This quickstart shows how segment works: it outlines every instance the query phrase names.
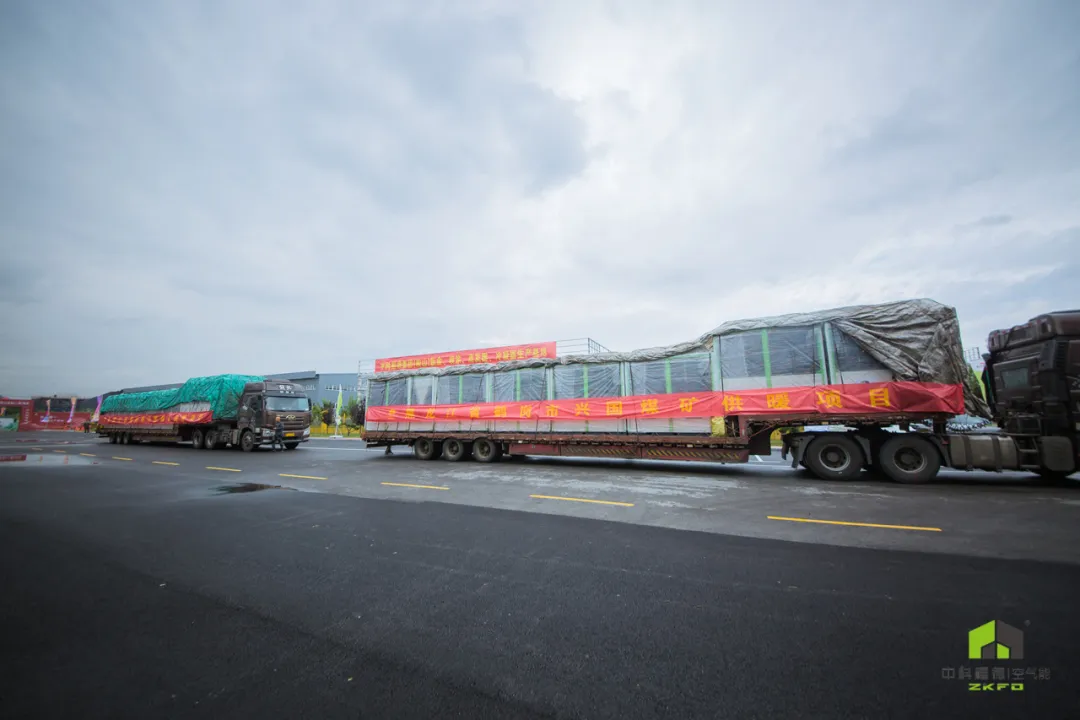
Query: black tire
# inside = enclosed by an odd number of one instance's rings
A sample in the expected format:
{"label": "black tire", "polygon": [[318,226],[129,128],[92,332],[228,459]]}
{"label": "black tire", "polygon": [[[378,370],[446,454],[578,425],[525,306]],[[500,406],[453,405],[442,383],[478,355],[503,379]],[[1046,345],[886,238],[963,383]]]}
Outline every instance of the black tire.
{"label": "black tire", "polygon": [[428,438],[419,438],[414,443],[413,448],[415,457],[420,460],[432,460],[436,459],[441,455],[442,449],[442,445],[439,441]]}
{"label": "black tire", "polygon": [[110,444],[117,444],[118,442],[118,435],[115,433],[110,433],[108,436],[108,440]]}
{"label": "black tire", "polygon": [[896,482],[906,484],[922,484],[930,482],[935,478],[941,466],[941,457],[938,451],[930,441],[915,434],[908,433],[893,436],[882,444],[876,464],[885,476]]}
{"label": "black tire", "polygon": [[205,437],[203,430],[197,429],[192,432],[191,439],[192,445],[194,449],[204,449]]}
{"label": "black tire", "polygon": [[465,442],[454,438],[446,439],[442,444],[442,456],[445,460],[453,462],[461,461],[467,457],[469,448]]}
{"label": "black tire", "polygon": [[300,443],[296,442],[291,442],[293,443],[285,443],[285,449],[290,451],[295,450],[296,450]]}
{"label": "black tire", "polygon": [[484,438],[476,440],[473,444],[472,451],[473,458],[479,462],[488,463],[497,461],[501,456],[501,446],[497,443],[491,440]]}
{"label": "black tire", "polygon": [[1073,485],[1080,486],[1080,483],[1075,483],[1069,479],[1072,474],[1059,471],[1045,470],[1038,471],[1039,479],[1039,484],[1054,487],[1064,487]]}
{"label": "black tire", "polygon": [[120,444],[129,445],[131,441],[131,434],[126,432],[121,434],[120,440]]}
{"label": "black tire", "polygon": [[808,446],[803,457],[804,465],[819,478],[823,480],[849,480],[858,476],[865,462],[862,452],[856,441],[845,433],[825,433],[815,438]]}
{"label": "black tire", "polygon": [[206,431],[204,438],[204,448],[211,450],[215,449],[219,446],[219,442],[217,433],[213,431]]}
{"label": "black tire", "polygon": [[250,429],[246,429],[241,433],[240,442],[240,447],[243,452],[252,452],[255,447],[255,439],[253,434]]}

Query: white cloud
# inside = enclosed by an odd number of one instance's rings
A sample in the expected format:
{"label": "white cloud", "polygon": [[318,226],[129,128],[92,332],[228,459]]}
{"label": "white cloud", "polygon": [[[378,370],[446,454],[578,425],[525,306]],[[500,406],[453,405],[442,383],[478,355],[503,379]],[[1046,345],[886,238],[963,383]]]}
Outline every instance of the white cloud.
{"label": "white cloud", "polygon": [[1073,129],[1080,106],[1080,57],[1068,30],[1080,18],[1073,4],[830,3],[828,9],[799,3],[420,2],[386,6],[325,2],[308,7],[243,3],[208,10],[181,3],[167,11],[124,3],[4,6],[1,48],[9,72],[0,82],[4,137],[0,229],[5,265],[0,275],[0,393],[95,392],[213,372],[258,372],[289,367],[350,371],[359,358],[588,335],[618,350],[686,340],[729,318],[926,295],[958,306],[967,343],[981,345],[989,329],[1077,303],[1073,280],[1080,267],[1080,141]]}

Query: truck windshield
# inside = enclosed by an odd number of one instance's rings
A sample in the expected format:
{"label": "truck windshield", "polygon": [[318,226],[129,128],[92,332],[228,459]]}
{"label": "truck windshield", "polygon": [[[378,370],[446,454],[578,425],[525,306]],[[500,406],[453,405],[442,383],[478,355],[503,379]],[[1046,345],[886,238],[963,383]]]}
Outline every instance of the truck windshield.
{"label": "truck windshield", "polygon": [[275,411],[308,411],[309,407],[309,402],[307,397],[284,397],[268,396],[266,399],[266,406],[268,410]]}

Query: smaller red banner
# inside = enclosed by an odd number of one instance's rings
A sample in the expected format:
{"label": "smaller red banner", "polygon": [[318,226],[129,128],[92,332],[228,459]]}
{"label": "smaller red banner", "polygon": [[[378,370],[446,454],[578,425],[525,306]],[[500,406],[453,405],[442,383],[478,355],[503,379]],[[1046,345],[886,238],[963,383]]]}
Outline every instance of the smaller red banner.
{"label": "smaller red banner", "polygon": [[375,365],[375,372],[388,372],[433,367],[445,367],[503,362],[536,358],[556,358],[556,342],[544,342],[540,343],[448,352],[377,359]]}
{"label": "smaller red banner", "polygon": [[98,424],[102,427],[143,426],[156,425],[195,424],[211,423],[213,416],[212,410],[194,412],[172,412],[119,414],[115,413],[103,414]]}

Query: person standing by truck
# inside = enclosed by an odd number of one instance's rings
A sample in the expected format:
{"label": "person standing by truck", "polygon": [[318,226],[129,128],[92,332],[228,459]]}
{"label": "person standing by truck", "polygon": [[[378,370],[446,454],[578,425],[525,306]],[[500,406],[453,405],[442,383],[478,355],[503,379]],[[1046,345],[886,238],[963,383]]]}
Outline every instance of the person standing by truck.
{"label": "person standing by truck", "polygon": [[284,438],[284,425],[281,415],[276,416],[272,443],[270,448],[274,451],[285,451]]}

